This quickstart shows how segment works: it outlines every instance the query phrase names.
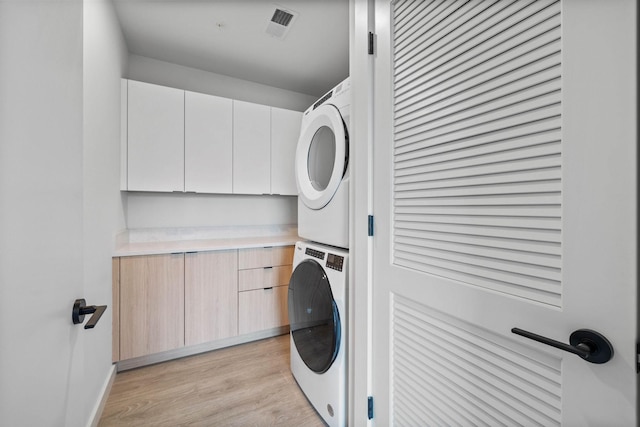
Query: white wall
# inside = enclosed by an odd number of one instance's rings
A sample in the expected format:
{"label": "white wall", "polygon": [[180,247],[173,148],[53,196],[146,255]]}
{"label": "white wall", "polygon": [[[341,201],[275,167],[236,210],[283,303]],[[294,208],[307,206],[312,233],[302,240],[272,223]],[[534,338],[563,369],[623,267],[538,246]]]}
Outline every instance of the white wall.
{"label": "white wall", "polygon": [[111,259],[115,243],[115,235],[126,227],[123,199],[119,190],[120,146],[120,82],[126,68],[128,53],[111,0],[84,0],[83,19],[83,87],[84,115],[83,142],[84,272],[83,276],[84,296],[88,304],[102,305],[107,303],[108,308],[96,328],[85,333],[85,370],[83,380],[83,391],[91,409],[102,396],[104,383],[111,375],[111,321],[112,315],[111,292]]}
{"label": "white wall", "polygon": [[[127,210],[127,228],[221,226],[297,224],[297,198],[280,196],[218,195],[195,194],[147,193],[124,193]],[[129,55],[127,78],[162,85],[241,100],[295,110],[302,111],[318,99],[312,96],[259,84],[136,55]]]}
{"label": "white wall", "polygon": [[195,227],[204,226],[211,227],[222,226],[269,225],[297,224],[297,198],[289,196],[214,195],[197,194],[131,193],[128,196],[128,207],[127,224],[129,228],[168,227]]}
{"label": "white wall", "polygon": [[70,321],[73,300],[83,295],[83,267],[82,72],[82,0],[22,0],[18,1],[0,1],[0,426],[80,426],[86,424],[88,411],[84,388],[84,343],[87,333]]}
{"label": "white wall", "polygon": [[316,101],[317,97],[235,78],[153,59],[137,55],[129,55],[127,78],[162,85],[229,98],[299,111],[303,111]]}

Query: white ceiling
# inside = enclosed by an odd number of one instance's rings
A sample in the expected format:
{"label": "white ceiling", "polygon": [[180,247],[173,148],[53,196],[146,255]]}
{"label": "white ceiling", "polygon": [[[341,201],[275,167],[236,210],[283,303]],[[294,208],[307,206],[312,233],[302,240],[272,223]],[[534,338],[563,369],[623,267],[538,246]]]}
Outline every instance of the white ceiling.
{"label": "white ceiling", "polygon": [[[237,78],[319,97],[348,76],[349,37],[348,30],[348,0],[203,0],[114,0],[116,9],[130,53]],[[283,40],[272,37],[265,31],[276,6],[299,13]]]}

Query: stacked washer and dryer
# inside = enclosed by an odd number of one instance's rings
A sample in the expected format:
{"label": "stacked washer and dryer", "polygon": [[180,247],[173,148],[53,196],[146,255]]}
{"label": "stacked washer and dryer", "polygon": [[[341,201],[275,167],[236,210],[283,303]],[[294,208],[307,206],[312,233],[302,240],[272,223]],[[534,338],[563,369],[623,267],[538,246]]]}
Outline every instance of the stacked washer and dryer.
{"label": "stacked washer and dryer", "polygon": [[306,110],[303,116],[300,136],[296,153],[295,166],[298,189],[298,235],[307,240],[296,243],[288,297],[291,349],[291,370],[298,384],[316,410],[329,426],[346,426],[347,411],[346,377],[347,373],[346,342],[349,217],[349,138],[350,81],[348,77]]}

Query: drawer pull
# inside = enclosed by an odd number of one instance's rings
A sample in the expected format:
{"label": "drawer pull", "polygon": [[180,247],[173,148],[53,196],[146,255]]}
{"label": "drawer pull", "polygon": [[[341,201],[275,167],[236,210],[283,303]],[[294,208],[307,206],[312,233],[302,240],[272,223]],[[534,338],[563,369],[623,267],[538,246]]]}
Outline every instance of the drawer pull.
{"label": "drawer pull", "polygon": [[269,269],[273,269],[273,266],[267,266],[262,268],[266,269],[265,270]]}
{"label": "drawer pull", "polygon": [[263,288],[263,290],[271,290],[274,288],[272,287],[267,287]]}

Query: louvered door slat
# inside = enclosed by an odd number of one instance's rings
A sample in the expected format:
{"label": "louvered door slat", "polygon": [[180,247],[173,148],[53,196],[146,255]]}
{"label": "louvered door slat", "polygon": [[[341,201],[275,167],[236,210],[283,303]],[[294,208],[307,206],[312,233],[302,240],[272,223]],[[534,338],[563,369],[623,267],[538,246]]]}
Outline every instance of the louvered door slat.
{"label": "louvered door slat", "polygon": [[[536,176],[537,180],[558,178],[560,163],[560,145],[559,141],[530,145],[521,145],[519,148],[516,140],[514,144],[506,145],[514,148],[500,150],[504,145],[493,144],[487,147],[481,147],[470,155],[466,152],[453,151],[436,156],[413,152],[405,155],[398,155],[396,179],[396,184],[429,180],[434,183],[434,187],[447,185],[438,185],[439,180],[461,178],[480,178],[484,176],[498,176],[498,182],[513,182],[526,181],[523,176],[531,171],[540,170],[545,172]],[[489,165],[495,165],[497,169],[490,169],[483,171]],[[516,167],[508,165],[511,162],[519,162]],[[458,173],[448,173],[460,169],[466,169]],[[411,158],[411,154],[419,157]],[[509,177],[504,175],[511,172]]]}
{"label": "louvered door slat", "polygon": [[[422,4],[425,3],[423,0],[407,0],[397,4],[394,8],[394,14],[396,18],[397,26],[400,27],[406,24],[406,23],[411,16],[414,10]],[[431,4],[435,0],[430,0]],[[441,2],[442,0],[438,0]]]}
{"label": "louvered door slat", "polygon": [[420,144],[416,144],[412,147],[400,148],[395,150],[396,177],[404,174],[403,168],[409,168],[426,164],[432,164],[461,158],[478,156],[490,153],[525,148],[531,146],[559,141],[557,132],[562,122],[557,118],[552,121],[521,126],[508,129],[500,129],[481,135],[473,135],[469,138],[462,138],[436,143],[432,140],[428,140]]}
{"label": "louvered door slat", "polygon": [[[412,313],[400,312],[397,318],[405,322],[406,328],[402,333],[418,338],[413,342],[420,342],[423,346],[422,351],[438,346],[438,352],[442,354],[450,364],[452,370],[456,370],[468,380],[475,383],[483,384],[484,392],[489,394],[494,398],[506,403],[517,411],[531,420],[535,420],[544,425],[558,418],[560,411],[557,395],[552,394],[545,390],[524,380],[520,375],[512,375],[501,366],[507,361],[494,358],[492,354],[470,345],[458,336],[454,336],[447,330],[443,330],[428,324],[426,327],[419,317],[414,317]],[[528,402],[534,402],[533,406]]]}
{"label": "louvered door slat", "polygon": [[478,35],[473,38],[470,33],[467,40],[456,40],[461,43],[453,47],[448,45],[444,55],[439,55],[439,45],[427,46],[417,56],[408,56],[412,59],[405,63],[397,62],[395,67],[396,79],[395,83],[400,95],[403,91],[398,86],[410,85],[418,77],[428,77],[430,72],[440,74],[444,73],[455,74],[461,70],[488,60],[513,55],[513,51],[537,45],[536,40],[548,40],[547,36],[551,34],[557,37],[558,23],[554,18],[559,15],[559,7],[542,9],[542,11],[534,10],[532,15],[527,8],[519,13],[508,18],[499,20],[487,30],[488,23],[484,22],[476,28]]}
{"label": "louvered door slat", "polygon": [[440,323],[435,319],[429,319],[433,322],[424,322],[422,313],[409,309],[399,312],[397,318],[402,320],[407,326],[405,333],[414,334],[419,342],[423,343],[428,347],[439,347],[457,367],[461,371],[472,377],[477,377],[479,382],[487,384],[493,389],[494,395],[504,392],[517,401],[513,406],[520,406],[525,411],[522,403],[531,400],[537,403],[535,412],[539,412],[543,417],[558,417],[560,409],[558,396],[560,387],[553,379],[557,379],[557,372],[548,372],[555,375],[552,380],[530,370],[525,366],[526,362],[516,368],[508,363],[509,359],[488,350],[482,341],[478,345],[467,340],[464,335],[464,330],[451,334],[452,326]]}
{"label": "louvered door slat", "polygon": [[[518,184],[517,171],[540,171],[539,180],[545,180],[547,173],[551,180],[555,169],[559,166],[560,157],[557,153],[535,157],[516,158],[501,162],[478,163],[479,159],[465,159],[457,164],[433,165],[433,171],[428,170],[429,166],[422,166],[413,168],[417,173],[402,176],[402,181],[396,184],[397,198],[415,197],[419,196],[430,197],[437,197],[432,193],[428,194],[429,188],[421,186],[421,182],[431,182],[449,179],[469,177],[471,179],[488,175],[501,174],[502,178],[501,183],[507,184],[511,183]],[[497,191],[493,194],[515,194],[523,192],[513,188],[506,191]],[[483,193],[489,195],[493,193],[481,189],[477,191],[470,187],[468,195]],[[464,195],[454,187],[450,187],[455,194],[450,194],[451,197]],[[551,188],[543,191],[560,191],[560,188]],[[527,186],[526,193],[532,187],[525,182],[523,186]],[[417,188],[411,188],[410,184],[416,184]],[[425,191],[417,193],[420,189]],[[513,181],[508,181],[510,177]],[[532,191],[538,193],[542,191]]]}
{"label": "louvered door slat", "polygon": [[[533,282],[542,290],[549,292],[557,292],[561,277],[561,269],[543,265],[537,265],[503,259],[498,259],[487,256],[470,255],[465,253],[431,247],[427,248],[409,243],[402,243],[402,247],[410,250],[415,259],[427,259],[435,265],[450,268],[454,265],[459,265],[460,271],[478,275],[486,275],[492,278],[505,278],[510,277],[519,284],[523,286],[530,286]],[[395,245],[400,246],[400,242],[396,238]]]}
{"label": "louvered door slat", "polygon": [[470,196],[486,196],[541,193],[544,194],[560,192],[560,181],[556,180],[549,182],[543,182],[511,183],[469,186],[465,187],[459,187],[428,189],[423,189],[420,182],[403,185],[397,185],[395,190],[399,193],[401,192],[415,198],[429,197],[427,198]]}
{"label": "louvered door slat", "polygon": [[[478,136],[494,132],[500,132],[514,127],[525,126],[540,127],[542,132],[557,126],[555,119],[561,115],[561,107],[558,102],[547,106],[539,104],[536,108],[515,113],[509,110],[505,111],[501,114],[493,114],[493,120],[487,117],[473,118],[468,122],[459,123],[455,126],[450,126],[443,129],[430,129],[425,132],[412,135],[396,141],[396,147],[399,153],[406,151],[411,151],[421,148]],[[556,93],[558,99],[561,93]]]}
{"label": "louvered door slat", "polygon": [[438,112],[452,106],[474,98],[477,104],[484,98],[493,99],[498,98],[558,79],[561,75],[557,54],[552,55],[537,61],[524,69],[507,70],[507,73],[473,86],[473,82],[454,86],[448,89],[440,90],[432,96],[425,96],[420,99],[410,98],[411,103],[404,108],[400,105],[396,106],[396,125],[402,125],[434,112]]}
{"label": "louvered door slat", "polygon": [[[395,35],[394,41],[397,51],[399,60],[402,55],[419,55],[419,52],[413,52],[412,50],[419,49],[423,49],[430,40],[438,40],[454,30],[459,21],[464,19],[465,15],[471,14],[473,8],[463,7],[467,2],[463,0],[459,0],[453,1],[449,0],[444,2],[437,7],[424,7],[419,14],[415,14],[412,18],[412,25],[399,28]],[[410,48],[406,50],[402,49],[406,46]]]}
{"label": "louvered door slat", "polygon": [[[410,235],[410,231],[427,231],[468,236],[480,236],[522,240],[524,245],[529,242],[537,242],[560,243],[560,238],[561,234],[560,231],[524,228],[496,227],[467,226],[459,224],[446,224],[430,223],[426,221],[419,222],[415,221],[411,222],[398,220],[395,225],[397,229],[402,229],[406,235]],[[419,236],[418,232],[415,236]]]}
{"label": "louvered door slat", "polygon": [[[464,324],[454,320],[441,317],[418,305],[407,302],[398,313],[399,318],[411,319],[412,323],[432,335],[433,339],[444,340],[462,349],[467,353],[476,355],[476,360],[488,364],[487,369],[500,366],[501,372],[495,374],[502,378],[507,378],[514,384],[520,384],[534,394],[538,394],[541,400],[545,400],[554,407],[559,408],[558,398],[560,386],[559,377],[560,370],[558,358],[539,352],[535,354],[529,354],[514,346],[511,337],[507,339],[496,336],[487,337],[485,333],[477,334],[477,328],[470,324]],[[517,363],[508,363],[514,358],[514,353],[518,354]]]}
{"label": "louvered door slat", "polygon": [[495,249],[501,250],[518,252],[526,254],[540,254],[544,256],[554,257],[561,255],[560,244],[552,242],[525,241],[518,239],[504,238],[488,236],[444,233],[438,231],[407,229],[397,228],[396,233],[396,239],[406,238],[417,239],[428,242],[432,247],[436,247],[441,244],[453,243],[471,247],[476,247],[491,251]]}
{"label": "louvered door slat", "polygon": [[[393,400],[398,406],[396,413],[402,412],[404,416],[423,425],[426,419],[441,419],[445,425],[466,425],[470,422],[475,425],[559,425],[561,403],[560,360],[530,349],[524,351],[514,343],[475,326],[433,311],[415,302],[397,296],[392,299],[392,313],[393,319],[392,344],[398,348],[394,358],[396,396],[418,396],[429,395],[430,400],[449,410],[434,412],[430,406],[418,405],[405,406],[400,398]],[[438,390],[438,397],[432,396],[428,390]],[[406,357],[410,354],[419,357]]]}
{"label": "louvered door slat", "polygon": [[[501,408],[500,412],[495,411],[491,414],[498,420],[508,425],[537,425],[542,426],[550,424],[550,420],[542,414],[532,414],[532,409],[523,404],[516,406],[517,401],[515,397],[510,395],[490,384],[482,383],[474,372],[465,371],[455,364],[456,359],[454,355],[446,351],[445,347],[441,345],[435,346],[431,343],[422,341],[418,345],[415,333],[405,335],[404,330],[398,334],[398,338],[403,340],[408,352],[420,354],[426,364],[431,365],[439,371],[448,373],[446,378],[450,389],[457,394],[457,398],[465,399],[470,402],[482,402],[483,408]],[[527,413],[521,413],[522,408],[528,409]]]}
{"label": "louvered door slat", "polygon": [[471,100],[466,100],[461,104],[455,104],[428,115],[424,115],[397,127],[397,134],[399,138],[410,137],[426,129],[447,129],[446,125],[454,126],[460,122],[473,119],[492,120],[504,116],[504,110],[508,109],[510,114],[519,114],[553,105],[557,102],[557,94],[560,90],[558,77],[545,82],[514,91],[506,90],[500,93],[485,94]]}
{"label": "louvered door slat", "polygon": [[425,24],[434,29],[442,19],[450,14],[464,4],[464,0],[449,0],[447,1],[425,1],[419,2],[419,5],[413,9],[407,19],[401,19],[402,24],[397,27],[395,34],[395,42],[399,47],[407,37],[414,37],[418,34],[422,34],[425,30]]}
{"label": "louvered door slat", "polygon": [[[425,215],[421,213],[401,213],[396,211],[395,213],[398,220],[404,222],[419,222],[429,224],[438,224],[457,225],[485,227],[497,227],[521,229],[536,230],[541,230],[554,229],[560,232],[561,226],[561,222],[559,217],[552,218],[536,217],[513,217],[497,216],[493,217],[456,215]],[[418,238],[415,243],[419,242]]]}
{"label": "louvered door slat", "polygon": [[[422,31],[408,34],[404,34],[402,31],[394,32],[394,49],[396,64],[402,64],[408,61],[408,57],[416,56],[416,60],[421,58],[417,55],[427,48],[432,52],[438,52],[438,46],[434,45],[440,41],[440,46],[457,46],[481,35],[476,29],[477,25],[489,26],[505,19],[518,8],[513,6],[518,0],[509,0],[496,3],[484,2],[473,2],[471,7],[466,7],[468,19],[459,20],[459,25],[444,32],[430,26],[421,27]],[[524,4],[531,2],[533,0],[525,0]],[[487,8],[473,7],[483,5]],[[426,20],[421,21],[426,24]]]}
{"label": "louvered door slat", "polygon": [[[506,250],[502,248],[493,248],[485,246],[472,246],[467,244],[453,243],[434,240],[430,242],[430,248],[442,251],[442,253],[459,253],[485,257],[492,259],[500,259],[508,261],[536,266],[552,267],[557,269],[561,268],[560,256],[521,251],[516,251],[512,249]],[[420,246],[422,239],[414,237],[407,237],[399,235],[395,240],[398,243],[416,246]]]}
{"label": "louvered door slat", "polygon": [[[473,186],[492,185],[500,184],[505,182],[514,183],[540,182],[553,180],[557,181],[561,179],[561,175],[560,166],[552,167],[544,169],[518,171],[503,173],[492,173],[476,176],[466,176],[437,180],[430,179],[427,166],[410,168],[415,173],[407,173],[396,175],[396,181],[399,188],[403,183],[407,183],[411,185],[406,189],[414,189],[412,186],[422,189],[435,189],[460,188]],[[419,180],[417,169],[424,169],[423,180]]]}

